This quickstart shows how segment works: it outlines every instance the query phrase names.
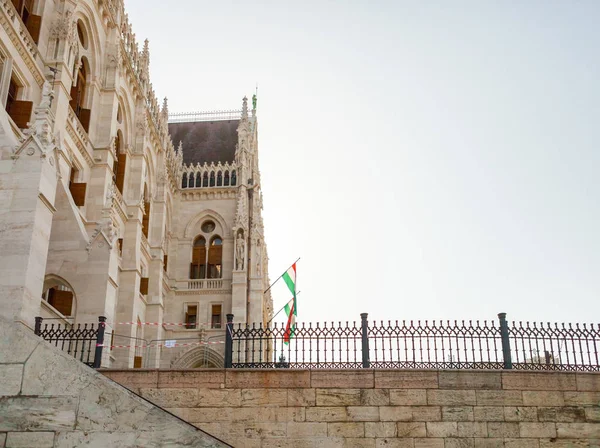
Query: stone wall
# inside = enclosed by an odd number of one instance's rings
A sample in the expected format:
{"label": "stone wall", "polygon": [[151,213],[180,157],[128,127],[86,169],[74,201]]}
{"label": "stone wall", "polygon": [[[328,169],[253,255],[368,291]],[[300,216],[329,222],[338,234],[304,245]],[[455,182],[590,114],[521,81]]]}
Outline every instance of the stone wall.
{"label": "stone wall", "polygon": [[159,447],[166,446],[223,447],[227,445],[136,395],[66,354],[54,348],[20,324],[10,322],[0,317],[0,447],[77,447],[85,445],[91,447]]}
{"label": "stone wall", "polygon": [[600,448],[600,374],[502,371],[425,371],[361,370],[348,371],[234,370],[132,371],[104,371],[104,374],[202,429],[238,447],[310,447],[437,448]]}

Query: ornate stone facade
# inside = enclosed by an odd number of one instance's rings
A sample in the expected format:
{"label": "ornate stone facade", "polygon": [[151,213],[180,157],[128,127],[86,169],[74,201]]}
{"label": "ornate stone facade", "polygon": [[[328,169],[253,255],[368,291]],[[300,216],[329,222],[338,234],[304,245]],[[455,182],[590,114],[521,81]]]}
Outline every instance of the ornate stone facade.
{"label": "ornate stone facade", "polygon": [[[207,116],[180,116],[170,124],[167,100],[158,102],[149,78],[150,48],[146,40],[140,49],[121,0],[35,0],[32,5],[15,8],[14,2],[0,1],[0,172],[0,314],[32,328],[36,316],[55,319],[62,324],[97,322],[99,315],[108,318],[106,332],[113,348],[104,350],[102,366],[129,368],[219,366],[223,350],[225,315],[233,312],[236,322],[265,322],[273,312],[270,297],[263,292],[268,284],[268,257],[264,238],[258,158],[256,100],[250,111],[245,97],[240,110],[209,118],[232,129],[226,152],[208,142],[200,149],[194,147],[194,135],[182,143],[172,137],[175,123],[202,128]],[[210,162],[186,163],[192,153],[201,158],[211,156]],[[164,348],[164,340],[177,341],[175,347]]]}

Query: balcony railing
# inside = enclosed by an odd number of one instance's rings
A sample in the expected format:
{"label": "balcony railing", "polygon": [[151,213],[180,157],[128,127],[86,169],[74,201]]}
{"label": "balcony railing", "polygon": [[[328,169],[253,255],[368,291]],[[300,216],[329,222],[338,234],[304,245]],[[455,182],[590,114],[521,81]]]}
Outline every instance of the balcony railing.
{"label": "balcony railing", "polygon": [[176,289],[181,290],[227,290],[231,288],[231,279],[224,279],[193,279],[181,280],[175,281],[174,285]]}

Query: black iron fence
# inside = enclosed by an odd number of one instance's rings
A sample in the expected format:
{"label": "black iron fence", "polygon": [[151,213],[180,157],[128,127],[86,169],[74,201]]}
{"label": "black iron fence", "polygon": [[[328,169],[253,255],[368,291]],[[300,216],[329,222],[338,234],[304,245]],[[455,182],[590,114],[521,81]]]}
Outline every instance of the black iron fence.
{"label": "black iron fence", "polygon": [[101,362],[106,318],[100,315],[97,326],[93,323],[73,324],[64,324],[53,322],[45,323],[42,317],[35,317],[35,334],[84,363],[91,367],[98,368],[101,366]]}
{"label": "black iron fence", "polygon": [[600,324],[535,324],[507,321],[505,313],[498,314],[499,321],[467,321],[368,322],[366,312],[359,323],[298,324],[291,340],[285,342],[286,326],[274,324],[272,326],[233,324],[233,315],[227,315],[227,325],[225,355],[225,368],[292,368],[296,369],[317,368],[485,369],[555,370],[570,371],[599,371]]}

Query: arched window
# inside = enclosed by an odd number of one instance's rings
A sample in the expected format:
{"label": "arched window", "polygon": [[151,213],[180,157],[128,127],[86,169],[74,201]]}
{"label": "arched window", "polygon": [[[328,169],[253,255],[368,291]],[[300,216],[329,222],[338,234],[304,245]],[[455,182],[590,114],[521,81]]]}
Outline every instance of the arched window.
{"label": "arched window", "polygon": [[121,152],[122,140],[122,135],[120,129],[117,133],[115,140],[115,148],[116,156],[113,165],[113,171],[114,181],[117,188],[123,195],[125,172],[127,158],[126,154]]}
{"label": "arched window", "polygon": [[216,185],[220,187],[221,186],[223,186],[222,172],[220,170],[217,174],[217,181]]}
{"label": "arched window", "polygon": [[194,240],[193,247],[192,260],[190,270],[190,279],[202,279],[206,278],[206,240],[203,236],[199,236]]}
{"label": "arched window", "polygon": [[202,186],[204,187],[208,187],[208,174],[206,171],[203,176],[203,181]]}
{"label": "arched window", "polygon": [[142,219],[142,231],[145,237],[148,238],[149,230],[149,222],[151,210],[151,206],[150,202],[148,193],[147,186],[144,186],[144,215]]}
{"label": "arched window", "polygon": [[210,187],[214,187],[215,185],[215,175],[214,171],[210,173]]}
{"label": "arched window", "polygon": [[231,180],[231,186],[235,186],[236,184],[236,171],[234,170],[232,171]]}
{"label": "arched window", "polygon": [[182,180],[182,188],[187,188],[187,182],[188,180],[187,173],[183,173]]}
{"label": "arched window", "polygon": [[86,132],[89,132],[90,114],[90,110],[83,107],[85,98],[86,90],[87,70],[86,65],[88,64],[86,58],[82,56],[76,76],[76,83],[71,89],[71,98],[70,105],[73,110],[79,119],[80,122]]}
{"label": "arched window", "polygon": [[224,186],[229,186],[230,182],[230,180],[229,171],[225,171],[224,176]]}
{"label": "arched window", "polygon": [[209,248],[208,259],[208,278],[213,279],[217,278],[221,278],[222,272],[222,239],[218,236],[212,237],[211,243]]}
{"label": "arched window", "polygon": [[70,286],[64,281],[55,277],[51,277],[45,280],[42,298],[57,311],[64,316],[73,316],[75,313],[74,298],[74,294]]}
{"label": "arched window", "polygon": [[192,186],[197,188],[201,187],[201,175],[198,171],[195,176],[195,184],[192,185]]}

